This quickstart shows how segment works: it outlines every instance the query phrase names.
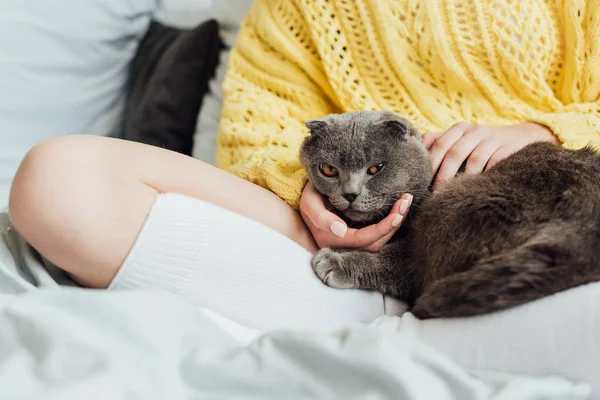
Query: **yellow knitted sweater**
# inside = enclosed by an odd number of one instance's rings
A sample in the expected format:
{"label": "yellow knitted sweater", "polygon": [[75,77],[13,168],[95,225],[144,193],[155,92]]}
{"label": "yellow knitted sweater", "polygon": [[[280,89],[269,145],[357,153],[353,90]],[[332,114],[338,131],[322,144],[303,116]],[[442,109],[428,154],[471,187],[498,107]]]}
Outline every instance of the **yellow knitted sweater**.
{"label": "yellow knitted sweater", "polygon": [[580,148],[589,143],[600,147],[600,0],[309,0],[258,0],[246,18],[232,54],[225,83],[225,101],[219,135],[218,166],[271,190],[296,208],[307,177],[297,157],[300,145],[307,132],[305,120],[334,113],[365,109],[391,109],[413,121],[422,131],[442,131],[460,120],[493,125],[505,125],[528,121],[537,122],[550,128],[567,148]]}

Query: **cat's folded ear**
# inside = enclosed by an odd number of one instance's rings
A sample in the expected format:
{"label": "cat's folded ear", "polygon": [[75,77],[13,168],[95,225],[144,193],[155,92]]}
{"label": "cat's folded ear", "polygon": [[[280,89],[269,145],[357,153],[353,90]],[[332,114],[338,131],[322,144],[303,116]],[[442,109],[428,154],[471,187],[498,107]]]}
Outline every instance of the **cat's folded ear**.
{"label": "cat's folded ear", "polygon": [[324,132],[327,126],[327,122],[322,118],[318,119],[315,119],[307,121],[305,125],[310,131],[311,135],[318,134]]}
{"label": "cat's folded ear", "polygon": [[393,134],[406,137],[410,136],[414,136],[419,137],[418,130],[407,120],[401,117],[391,113],[387,115],[378,122],[378,125],[387,132]]}

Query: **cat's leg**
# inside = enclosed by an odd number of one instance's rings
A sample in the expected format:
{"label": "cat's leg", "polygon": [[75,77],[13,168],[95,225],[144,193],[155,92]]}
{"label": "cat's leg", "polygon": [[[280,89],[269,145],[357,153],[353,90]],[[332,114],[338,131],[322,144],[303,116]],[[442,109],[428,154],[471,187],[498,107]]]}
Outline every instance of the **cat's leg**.
{"label": "cat's leg", "polygon": [[408,259],[402,242],[396,242],[385,246],[378,252],[357,251],[324,249],[317,253],[312,262],[313,269],[319,278],[328,286],[340,289],[362,289],[375,290],[405,300],[409,300],[413,297],[414,291],[412,278],[408,274],[409,269],[405,266]]}
{"label": "cat's leg", "polygon": [[422,295],[417,299],[414,307],[411,311],[418,319],[474,316],[513,307],[581,285],[600,280],[600,266],[594,265],[592,260],[581,259],[570,249],[550,244],[532,244],[522,246],[513,250],[482,260],[469,270],[442,278],[425,287]]}

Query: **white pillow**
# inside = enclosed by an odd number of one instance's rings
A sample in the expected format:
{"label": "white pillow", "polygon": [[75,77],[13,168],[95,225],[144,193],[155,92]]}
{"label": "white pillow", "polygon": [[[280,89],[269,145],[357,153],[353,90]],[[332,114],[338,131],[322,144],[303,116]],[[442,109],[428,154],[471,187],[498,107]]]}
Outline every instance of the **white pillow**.
{"label": "white pillow", "polygon": [[210,18],[209,12],[214,8],[217,1],[227,2],[229,0],[159,0],[157,6],[154,18],[161,23],[165,25],[177,27],[184,29],[186,28],[190,29]]}
{"label": "white pillow", "polygon": [[0,0],[0,205],[6,204],[11,180],[24,154],[34,145],[47,138],[67,134],[119,135],[121,126],[130,63],[135,53],[139,40],[143,37],[156,6],[156,0]]}

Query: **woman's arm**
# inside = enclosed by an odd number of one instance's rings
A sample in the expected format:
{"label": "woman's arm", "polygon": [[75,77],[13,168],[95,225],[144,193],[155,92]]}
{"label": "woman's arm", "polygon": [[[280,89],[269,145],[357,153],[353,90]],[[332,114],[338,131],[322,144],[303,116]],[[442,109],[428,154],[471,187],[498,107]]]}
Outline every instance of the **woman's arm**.
{"label": "woman's arm", "polygon": [[589,145],[600,151],[600,67],[600,45],[600,11],[598,7],[586,6],[584,2],[570,2],[559,10],[564,16],[565,51],[560,74],[551,78],[560,80],[557,91],[553,98],[545,99],[547,103],[539,112],[524,116],[522,123],[508,126],[496,127],[467,123],[457,124],[443,133],[430,133],[425,135],[425,141],[432,153],[432,166],[437,172],[436,187],[455,176],[460,167],[466,161],[465,173],[479,173],[533,141],[551,141],[570,149],[579,149]]}

